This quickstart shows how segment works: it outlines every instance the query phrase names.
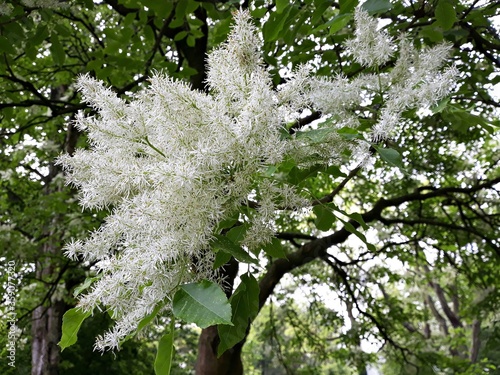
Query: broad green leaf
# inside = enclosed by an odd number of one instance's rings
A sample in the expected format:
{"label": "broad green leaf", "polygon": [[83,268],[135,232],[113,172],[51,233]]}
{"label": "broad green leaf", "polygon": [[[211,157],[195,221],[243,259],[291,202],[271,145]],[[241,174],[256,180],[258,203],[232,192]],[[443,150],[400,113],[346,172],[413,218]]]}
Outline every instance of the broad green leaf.
{"label": "broad green leaf", "polygon": [[350,22],[353,17],[353,13],[345,13],[347,14],[342,14],[338,15],[335,17],[330,21],[327,23],[331,22],[329,29],[329,35],[332,35],[343,29]]}
{"label": "broad green leaf", "polygon": [[11,44],[16,45],[18,45],[22,43],[26,40],[25,32],[22,26],[17,22],[12,21],[10,22],[2,25],[2,34],[7,37]]}
{"label": "broad green leaf", "polygon": [[30,38],[30,42],[34,45],[38,45],[42,43],[43,41],[49,37],[49,31],[47,26],[45,25],[39,25],[36,30],[34,35]]}
{"label": "broad green leaf", "polygon": [[57,24],[54,28],[55,30],[59,35],[60,36],[65,37],[69,37],[71,36],[71,32],[66,26],[61,24]]}
{"label": "broad green leaf", "polygon": [[50,49],[53,60],[55,64],[60,66],[63,65],[65,60],[66,56],[64,49],[57,35],[53,34],[50,39],[51,43]]}
{"label": "broad green leaf", "polygon": [[163,304],[162,303],[158,303],[152,312],[141,320],[138,325],[137,328],[137,332],[138,332],[148,325],[157,315],[163,306]]}
{"label": "broad green leaf", "polygon": [[286,8],[286,7],[291,5],[289,1],[287,0],[276,0],[276,13],[281,14]]}
{"label": "broad green leaf", "polygon": [[452,4],[447,1],[440,0],[435,10],[435,17],[437,22],[444,30],[448,30],[452,28],[457,19],[456,13],[454,8]]}
{"label": "broad green leaf", "polygon": [[490,133],[494,133],[498,126],[495,122],[489,121],[482,117],[471,113],[462,109],[454,107],[447,107],[442,113],[443,119],[450,123],[451,127],[455,130],[465,135],[469,130],[469,128],[479,125]]}
{"label": "broad green leaf", "polygon": [[183,39],[188,35],[187,31],[181,31],[175,35],[174,40],[175,41],[179,41]]}
{"label": "broad green leaf", "polygon": [[[229,33],[232,19],[233,18],[229,17],[225,19],[218,22],[213,28],[213,43],[216,45],[226,40],[228,33]],[[266,10],[267,11],[268,10],[264,8],[264,10]]]}
{"label": "broad green leaf", "polygon": [[187,45],[190,47],[194,47],[196,42],[196,40],[193,35],[188,35],[186,41]]}
{"label": "broad green leaf", "polygon": [[264,16],[267,12],[268,11],[267,8],[263,7],[261,8],[257,8],[252,11],[251,10],[251,15],[253,19],[258,19],[264,17]]}
{"label": "broad green leaf", "polygon": [[99,275],[95,277],[86,278],[84,282],[75,288],[74,293],[73,291],[73,296],[76,297],[89,287],[96,281],[100,279],[102,276],[102,274]]}
{"label": "broad green leaf", "polygon": [[296,138],[301,139],[301,138],[305,138],[309,139],[314,142],[317,143],[323,142],[329,134],[336,132],[336,129],[326,127],[328,128],[322,128],[304,131],[300,131],[296,133]]}
{"label": "broad green leaf", "polygon": [[337,15],[330,20],[323,24],[322,24],[316,28],[312,31],[313,33],[319,31],[329,28],[329,35],[335,34],[337,32],[347,25],[351,19],[352,19],[353,15],[352,13],[347,13],[345,14],[341,14]]}
{"label": "broad green leaf", "polygon": [[147,3],[143,0],[144,1],[144,5],[153,10],[156,14],[157,18],[161,19],[167,17],[173,9],[174,3],[170,1],[166,1],[148,0]]}
{"label": "broad green leaf", "polygon": [[216,233],[218,233],[224,229],[231,228],[237,224],[239,215],[238,212],[230,217],[219,222],[218,227],[217,225]]}
{"label": "broad green leaf", "polygon": [[277,238],[272,238],[272,239],[271,243],[265,245],[263,249],[267,255],[268,255],[274,258],[286,258],[286,254],[284,250],[280,240]]}
{"label": "broad green leaf", "polygon": [[91,311],[85,312],[80,308],[76,307],[69,310],[65,313],[63,317],[62,328],[62,336],[60,342],[57,344],[61,347],[61,351],[77,342],[77,335],[80,328],[84,320],[91,315]]}
{"label": "broad green leaf", "polygon": [[236,259],[242,262],[258,264],[258,260],[254,258],[248,253],[240,246],[235,243],[225,236],[219,235],[215,235],[215,240],[211,244],[212,248],[216,251],[223,251],[232,255]]}
{"label": "broad green leaf", "polygon": [[333,222],[336,220],[336,217],[328,207],[323,205],[318,205],[313,208],[313,211],[316,216],[315,224],[316,228],[322,231],[327,231],[332,229]]}
{"label": "broad green leaf", "polygon": [[340,14],[352,12],[359,2],[359,0],[339,0]]}
{"label": "broad green leaf", "polygon": [[323,170],[323,166],[319,165],[314,165],[308,168],[303,169],[295,167],[290,170],[288,178],[288,182],[294,185],[298,186],[303,185],[308,178],[315,177],[319,172]]}
{"label": "broad green leaf", "polygon": [[431,25],[422,27],[420,33],[424,38],[428,38],[430,41],[435,42],[439,42],[443,40],[443,32],[434,24]]}
{"label": "broad green leaf", "polygon": [[169,332],[166,334],[159,340],[157,353],[154,364],[154,370],[156,375],[169,375],[171,370],[172,361],[173,353],[174,346],[173,345],[174,340],[175,322],[174,318],[172,316],[169,328]]}
{"label": "broad green leaf", "polygon": [[263,29],[263,34],[265,42],[272,42],[277,40],[284,26],[289,14],[292,7],[287,7],[285,11],[282,14],[278,14],[275,12],[271,14],[268,21],[264,24]]}
{"label": "broad green leaf", "polygon": [[187,10],[188,6],[188,4],[190,0],[179,0],[177,3],[175,10],[175,18],[178,19],[184,19],[184,18],[188,12]]}
{"label": "broad green leaf", "polygon": [[430,108],[431,110],[434,114],[442,112],[447,106],[450,101],[450,97],[447,97],[439,101],[439,103],[435,106]]}
{"label": "broad green leaf", "polygon": [[375,149],[380,155],[382,159],[391,165],[395,166],[403,170],[402,157],[399,152],[391,148],[386,148],[375,145],[372,145]]}
{"label": "broad green leaf", "polygon": [[327,10],[331,5],[329,1],[327,0],[315,0],[314,2],[314,6],[315,8],[312,15],[311,16],[310,21],[311,25],[317,25],[323,23],[322,18]]}
{"label": "broad green leaf", "polygon": [[0,53],[5,53],[3,52],[10,54],[14,54],[16,53],[16,49],[13,47],[12,42],[5,37],[4,36],[0,36]]}
{"label": "broad green leaf", "polygon": [[174,295],[173,304],[173,312],[174,316],[188,323],[194,323],[202,329],[217,324],[227,324],[232,325],[231,318],[231,307],[224,293],[218,284],[205,280],[198,283],[183,284]]}
{"label": "broad green leaf", "polygon": [[358,231],[351,223],[340,218],[337,218],[344,224],[344,228],[348,231],[356,236],[363,242],[364,242],[369,250],[374,252],[376,251],[376,247],[372,244],[368,242],[364,234]]}
{"label": "broad green leaf", "polygon": [[231,254],[227,253],[223,251],[218,251],[215,257],[214,263],[212,268],[215,269],[216,269],[226,264],[231,258]]}
{"label": "broad green leaf", "polygon": [[358,130],[351,128],[347,127],[343,127],[339,129],[338,128],[337,133],[345,139],[349,140],[358,139],[363,139],[363,137],[359,132]]}
{"label": "broad green leaf", "polygon": [[364,230],[365,230],[369,229],[368,225],[365,222],[361,214],[355,212],[348,215],[347,216],[359,223]]}
{"label": "broad green leaf", "polygon": [[228,238],[235,243],[240,243],[244,238],[249,226],[246,222],[241,225],[239,225],[232,228],[227,232],[226,237]]}
{"label": "broad green leaf", "polygon": [[248,326],[258,313],[259,307],[259,286],[257,280],[251,275],[242,275],[240,284],[230,299],[232,311],[232,326],[224,325],[218,325],[218,331],[220,339],[220,343],[218,347],[218,358],[228,349],[232,347],[239,342],[245,337]]}
{"label": "broad green leaf", "polygon": [[340,168],[337,166],[333,165],[329,167],[323,172],[334,177],[347,177],[347,175],[345,173],[341,172]]}
{"label": "broad green leaf", "polygon": [[387,11],[391,9],[392,7],[390,0],[368,0],[362,4],[362,8],[372,15],[378,13],[382,13]]}

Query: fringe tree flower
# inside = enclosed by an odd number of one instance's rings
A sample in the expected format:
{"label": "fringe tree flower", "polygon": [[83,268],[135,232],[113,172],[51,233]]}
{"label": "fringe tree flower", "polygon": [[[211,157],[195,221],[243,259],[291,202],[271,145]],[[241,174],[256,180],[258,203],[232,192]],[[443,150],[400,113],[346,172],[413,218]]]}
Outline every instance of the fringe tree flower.
{"label": "fringe tree flower", "polygon": [[[263,171],[266,165],[280,163],[287,149],[286,140],[282,140],[279,131],[289,104],[279,104],[269,75],[262,65],[258,48],[259,40],[247,13],[236,13],[236,23],[226,43],[209,56],[208,82],[211,95],[192,90],[185,84],[156,73],[151,79],[149,87],[136,95],[129,103],[119,98],[107,87],[86,75],[79,78],[78,88],[97,113],[96,117],[78,116],[75,123],[78,128],[87,131],[91,149],[77,151],[73,156],[63,155],[57,160],[65,169],[68,181],[79,189],[81,205],[86,208],[110,208],[111,212],[104,224],[84,241],[76,241],[66,245],[67,256],[93,262],[102,276],[80,301],[80,306],[89,311],[100,305],[110,309],[117,323],[111,331],[98,338],[97,349],[116,348],[121,340],[136,329],[139,322],[161,302],[169,309],[173,293],[178,285],[215,277],[212,268],[214,253],[208,249],[218,222],[236,212],[254,189],[256,176]],[[272,232],[270,218],[268,212],[261,220],[254,220],[261,230],[252,230],[251,246],[267,241]]]}
{"label": "fringe tree flower", "polygon": [[366,67],[379,66],[389,61],[394,52],[394,47],[392,39],[385,31],[377,30],[378,26],[377,20],[369,16],[368,12],[364,11],[362,8],[358,7],[355,12],[355,38],[346,42],[346,46],[349,52],[357,62]]}
{"label": "fringe tree flower", "polygon": [[448,95],[456,80],[458,72],[453,66],[442,69],[449,54],[450,46],[443,44],[417,51],[410,43],[404,35],[399,38],[399,43],[395,44],[385,31],[377,29],[377,21],[361,8],[355,10],[355,38],[347,41],[346,46],[355,60],[367,67],[377,67],[387,62],[395,55],[395,66],[388,73],[368,74],[363,73],[351,80],[341,75],[330,78],[311,78],[308,82],[310,88],[308,100],[325,115],[331,115],[337,118],[337,126],[352,126],[354,113],[362,107],[367,108],[378,97],[375,122],[372,128],[371,141],[379,142],[388,138],[395,127],[401,122],[403,112],[412,108],[424,108],[434,105],[441,99]]}

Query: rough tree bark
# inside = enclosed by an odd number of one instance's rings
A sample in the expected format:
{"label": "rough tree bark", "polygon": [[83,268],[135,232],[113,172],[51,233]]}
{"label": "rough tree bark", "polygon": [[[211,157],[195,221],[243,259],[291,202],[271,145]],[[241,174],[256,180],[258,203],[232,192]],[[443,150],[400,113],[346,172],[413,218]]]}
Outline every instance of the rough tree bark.
{"label": "rough tree bark", "polygon": [[[43,301],[32,311],[32,366],[31,375],[59,375],[60,350],[58,343],[61,337],[62,317],[69,307],[61,297],[54,299],[54,293],[67,268],[68,262],[62,259],[62,234],[58,232],[60,217],[54,216],[43,230],[46,240],[41,246],[39,258],[36,262],[35,278],[51,286]],[[65,141],[63,147],[66,152],[70,154],[74,153],[79,134],[70,121],[67,129]],[[51,183],[54,178],[61,170],[52,163],[49,169],[49,173],[46,177],[44,193],[47,195],[59,191],[60,187],[54,187]],[[52,91],[50,100],[59,100],[68,87],[60,87]],[[70,291],[67,289],[68,296]]]}
{"label": "rough tree bark", "polygon": [[[43,301],[36,307],[32,313],[32,366],[31,375],[57,375],[59,371],[60,350],[57,344],[59,342],[62,322],[62,317],[67,308],[66,302],[58,298],[54,298],[54,293],[60,280],[62,273],[61,269],[62,263],[60,259],[61,253],[60,243],[56,229],[58,226],[58,218],[54,217],[49,223],[45,229],[45,234],[47,239],[41,246],[39,258],[36,264],[36,268],[35,273],[36,279],[41,281],[50,287]],[[50,180],[57,173],[52,167],[48,177]],[[50,194],[52,189],[48,183],[45,193]]]}

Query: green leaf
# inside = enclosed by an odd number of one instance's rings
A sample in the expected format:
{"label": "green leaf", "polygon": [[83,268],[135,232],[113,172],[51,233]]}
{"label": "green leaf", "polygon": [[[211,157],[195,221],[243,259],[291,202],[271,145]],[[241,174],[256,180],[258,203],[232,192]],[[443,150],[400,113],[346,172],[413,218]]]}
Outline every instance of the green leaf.
{"label": "green leaf", "polygon": [[391,148],[386,148],[375,145],[372,145],[375,149],[380,155],[382,159],[391,165],[395,166],[403,170],[402,157],[399,152]]}
{"label": "green leaf", "polygon": [[286,254],[284,250],[280,240],[277,238],[272,238],[272,239],[271,243],[265,245],[263,249],[267,255],[268,255],[274,258],[286,258]]}
{"label": "green leaf", "polygon": [[296,133],[296,138],[299,139],[307,138],[316,143],[318,143],[323,142],[328,135],[337,131],[335,130],[337,129],[325,127],[327,128],[322,128],[309,130],[305,131],[299,131]]}
{"label": "green leaf", "polygon": [[368,0],[362,4],[362,8],[372,15],[378,13],[382,13],[387,11],[391,9],[392,7],[390,0]]}
{"label": "green leaf", "polygon": [[217,227],[216,232],[219,232],[225,229],[234,227],[238,222],[239,213],[237,213],[233,215],[221,221],[220,221]]}
{"label": "green leaf", "polygon": [[450,100],[450,97],[447,97],[439,101],[439,103],[431,108],[430,108],[431,110],[434,114],[442,112],[447,106]]}
{"label": "green leaf", "polygon": [[263,8],[257,8],[252,11],[251,10],[251,15],[253,19],[258,19],[264,17],[264,16],[267,12],[268,11],[266,7],[261,7]]}
{"label": "green leaf", "polygon": [[13,47],[12,42],[7,39],[6,37],[2,36],[0,36],[0,53],[4,53],[3,52],[10,54],[14,54],[16,53],[16,49]]}
{"label": "green leaf", "polygon": [[245,337],[248,326],[257,315],[259,308],[259,286],[257,280],[251,275],[242,275],[240,284],[230,299],[232,311],[232,326],[222,325],[218,325],[218,331],[220,339],[220,343],[218,347],[218,358],[228,349],[234,346]]}
{"label": "green leaf", "polygon": [[347,216],[359,223],[364,230],[365,230],[369,229],[368,225],[365,222],[361,214],[355,212],[348,215]]}
{"label": "green leaf", "polygon": [[194,36],[192,35],[188,35],[186,41],[186,42],[189,47],[194,47],[196,42],[196,40]]}
{"label": "green leaf", "polygon": [[353,17],[353,13],[349,13],[345,14],[342,14],[338,15],[328,22],[327,23],[331,22],[329,30],[329,35],[332,35],[336,33],[345,27],[350,22]]}
{"label": "green leaf", "polygon": [[160,340],[158,344],[158,348],[157,353],[154,364],[154,370],[156,375],[169,375],[170,373],[172,363],[173,351],[174,346],[173,345],[174,339],[175,321],[172,317],[169,327],[169,332],[163,336]]}
{"label": "green leaf", "polygon": [[63,317],[62,328],[62,336],[60,342],[57,344],[61,347],[61,351],[77,342],[77,335],[80,328],[84,320],[91,315],[91,311],[85,313],[81,308],[77,307],[69,310],[65,313]]}
{"label": "green leaf", "polygon": [[73,296],[76,297],[89,287],[96,281],[100,279],[102,276],[102,274],[99,275],[95,277],[86,278],[84,282],[75,288],[74,293],[73,291]]}
{"label": "green leaf", "polygon": [[329,35],[333,35],[334,34],[346,26],[349,22],[352,19],[353,15],[352,13],[347,13],[345,14],[341,14],[337,15],[330,20],[323,24],[322,24],[316,28],[312,31],[313,33],[319,31],[329,28]]}
{"label": "green leaf", "polygon": [[181,31],[175,35],[174,40],[175,41],[179,41],[183,39],[188,35],[187,31]]}
{"label": "green leaf", "polygon": [[442,30],[447,30],[451,29],[457,20],[456,12],[452,4],[446,1],[440,0],[435,10],[435,16],[437,23],[444,29]]}
{"label": "green leaf", "polygon": [[205,280],[198,283],[183,284],[174,295],[173,304],[173,312],[174,316],[188,323],[194,323],[202,329],[217,324],[227,324],[232,325],[231,318],[231,307],[224,293],[218,284]]}
{"label": "green leaf", "polygon": [[347,175],[340,170],[338,166],[334,165],[333,165],[329,167],[323,172],[334,177],[347,177]]}
{"label": "green leaf", "polygon": [[276,0],[276,13],[280,14],[285,10],[287,6],[290,6],[290,2],[287,0]]}
{"label": "green leaf", "polygon": [[372,244],[368,242],[364,234],[358,231],[351,223],[340,218],[337,218],[344,224],[344,228],[348,231],[356,236],[363,242],[364,242],[369,250],[374,252],[376,251],[376,247]]}
{"label": "green leaf", "polygon": [[360,0],[339,0],[340,12],[341,14],[346,13],[352,12],[357,5],[359,1]]}
{"label": "green leaf", "polygon": [[270,15],[269,20],[264,24],[263,29],[263,34],[265,42],[271,42],[277,40],[284,26],[289,14],[292,7],[287,7],[285,11],[281,15],[274,12]]}
{"label": "green leaf", "polygon": [[148,325],[157,315],[163,306],[163,303],[158,303],[152,312],[141,320],[138,325],[136,331],[138,332]]}
{"label": "green leaf", "polygon": [[443,32],[437,28],[435,24],[425,26],[421,29],[420,33],[424,38],[428,38],[430,41],[435,42],[439,42],[443,40]]}
{"label": "green leaf", "polygon": [[34,45],[38,45],[42,43],[45,39],[49,37],[49,31],[47,26],[45,25],[39,25],[36,30],[34,35],[30,38],[30,42]]}
{"label": "green leaf", "polygon": [[58,36],[53,34],[50,39],[51,43],[50,49],[53,60],[55,64],[59,66],[63,65],[65,60],[66,56],[64,49],[58,37]]}
{"label": "green leaf", "polygon": [[495,128],[499,126],[494,123],[486,120],[486,119],[480,116],[471,113],[462,109],[454,107],[447,107],[442,113],[443,119],[450,123],[451,127],[458,132],[465,134],[469,131],[469,128],[480,125],[482,127],[490,133],[495,132]]}
{"label": "green leaf", "polygon": [[232,241],[228,237],[220,235],[215,235],[215,240],[211,243],[212,248],[216,251],[222,251],[232,255],[233,257],[242,262],[258,264],[258,260],[254,258],[248,253],[240,246],[236,244]]}
{"label": "green leaf", "polygon": [[232,228],[227,232],[226,237],[228,238],[235,243],[240,243],[244,238],[249,226],[247,223],[243,223]]}
{"label": "green leaf", "polygon": [[227,253],[223,251],[218,251],[215,257],[214,263],[212,268],[215,270],[216,269],[226,264],[231,258],[231,254]]}
{"label": "green leaf", "polygon": [[337,130],[337,133],[345,139],[349,140],[358,139],[363,139],[363,137],[359,132],[358,130],[348,127],[345,126]]}
{"label": "green leaf", "polygon": [[336,217],[328,207],[323,205],[314,206],[313,211],[316,216],[315,224],[316,228],[322,231],[327,231],[332,229],[333,222],[336,220]]}
{"label": "green leaf", "polygon": [[70,30],[65,26],[61,24],[57,24],[54,28],[57,33],[61,36],[64,37],[69,37],[72,35]]}
{"label": "green leaf", "polygon": [[175,10],[175,18],[180,19],[184,19],[187,13],[187,11],[189,0],[179,0],[177,3]]}
{"label": "green leaf", "polygon": [[304,184],[306,180],[312,177],[315,177],[319,172],[323,170],[323,166],[319,165],[314,165],[305,169],[301,169],[297,167],[294,167],[290,170],[288,178],[288,182],[294,185],[300,186]]}

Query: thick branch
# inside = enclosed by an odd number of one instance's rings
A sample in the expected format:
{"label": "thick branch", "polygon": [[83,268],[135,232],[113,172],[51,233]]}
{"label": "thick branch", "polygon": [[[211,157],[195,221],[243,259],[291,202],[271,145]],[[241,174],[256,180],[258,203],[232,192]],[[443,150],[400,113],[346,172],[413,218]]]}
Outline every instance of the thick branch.
{"label": "thick branch", "polygon": [[481,344],[479,335],[480,333],[480,327],[481,329],[480,321],[476,319],[473,323],[472,326],[472,333],[471,331],[472,339],[472,343],[470,353],[470,359],[471,363],[473,363],[477,362],[479,354],[480,344]]}
{"label": "thick branch", "polygon": [[[260,281],[259,308],[263,307],[268,297],[273,293],[274,289],[284,275],[294,269],[326,255],[328,248],[337,244],[343,243],[352,234],[345,227],[328,236],[316,239],[305,244],[298,250],[288,255],[287,259],[278,259],[270,266],[267,272]],[[458,188],[452,187],[436,189],[427,188],[425,191],[431,190],[426,193],[419,191],[406,195],[390,199],[383,198],[376,202],[372,209],[361,215],[365,223],[382,219],[382,212],[387,208],[392,207],[396,207],[408,202],[419,201],[424,201],[433,198],[447,196],[452,193],[472,194],[481,190],[491,188],[500,182],[500,177],[480,183],[468,188]],[[349,222],[355,229],[361,225],[356,221],[351,219]]]}

